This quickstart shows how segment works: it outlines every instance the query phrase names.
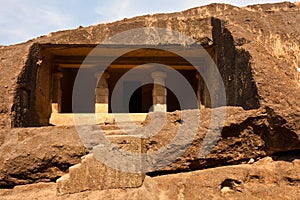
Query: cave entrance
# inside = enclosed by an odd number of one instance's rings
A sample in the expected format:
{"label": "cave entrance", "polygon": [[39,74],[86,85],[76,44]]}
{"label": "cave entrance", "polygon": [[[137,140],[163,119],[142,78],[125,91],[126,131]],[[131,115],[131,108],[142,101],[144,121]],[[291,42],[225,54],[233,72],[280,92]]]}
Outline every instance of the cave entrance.
{"label": "cave entrance", "polygon": [[[124,93],[123,102],[123,110],[119,111],[121,112],[138,113],[148,112],[148,110],[146,111],[145,112],[142,108],[142,106],[146,98],[143,98],[142,93],[143,90],[141,81],[126,81],[125,83],[124,81],[123,95]],[[127,93],[127,91],[131,91],[132,90],[134,91],[133,94]],[[129,102],[128,109],[126,109],[127,105],[126,107],[127,102]]]}
{"label": "cave entrance", "polygon": [[[202,106],[210,107],[210,97],[205,84],[195,67],[201,68],[205,72],[206,61],[205,56],[208,51],[211,55],[215,55],[214,46],[203,49],[203,53],[197,54],[193,52],[193,48],[189,47],[189,56],[194,60],[200,58],[197,66],[192,66],[186,59],[172,52],[173,49],[184,47],[177,45],[169,45],[167,50],[158,49],[157,46],[148,48],[128,45],[105,45],[100,48],[95,45],[56,45],[48,44],[42,45],[41,56],[43,59],[42,63],[37,72],[36,99],[36,111],[41,125],[64,125],[73,123],[73,114],[88,113],[97,115],[101,122],[111,114],[120,113],[124,113],[137,114],[135,118],[144,119],[147,113],[153,111],[162,111],[162,112],[186,109],[196,109]],[[198,104],[182,108],[175,94],[168,88],[163,85],[159,84],[162,80],[166,83],[173,81],[166,72],[158,71],[153,67],[136,71],[136,75],[132,76],[132,78],[121,83],[122,89],[118,93],[118,97],[116,102],[112,102],[113,92],[116,88],[117,84],[126,73],[135,68],[150,63],[158,63],[169,66],[174,70],[176,70],[188,80],[198,98]],[[79,110],[72,110],[72,96],[74,83],[80,67],[94,83],[85,87],[92,88],[88,100],[84,102]],[[94,48],[99,48],[100,55],[94,56],[85,63],[85,59]],[[110,63],[106,66],[106,60],[117,55],[121,50],[126,52]],[[142,82],[140,77],[143,77]]]}

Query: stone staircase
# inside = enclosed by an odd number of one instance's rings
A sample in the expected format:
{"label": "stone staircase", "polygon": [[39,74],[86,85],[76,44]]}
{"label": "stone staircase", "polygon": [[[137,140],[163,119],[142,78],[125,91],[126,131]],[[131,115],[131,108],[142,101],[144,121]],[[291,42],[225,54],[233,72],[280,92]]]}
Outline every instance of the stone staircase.
{"label": "stone staircase", "polygon": [[[112,167],[110,167],[105,164],[97,159],[96,158],[93,153],[91,153],[82,157],[81,163],[80,163],[69,168],[69,172],[57,180],[58,192],[60,195],[76,193],[89,190],[102,190],[106,189],[129,188],[141,187],[145,176],[143,173],[132,173],[125,171],[121,171]],[[136,122],[137,126],[133,126],[132,123],[123,122],[118,125],[114,123],[105,125],[101,123],[100,127],[105,133],[106,137],[115,147],[120,148],[125,151],[136,153],[142,153],[143,151],[142,139],[136,134],[131,135],[131,133],[137,132],[136,127],[140,127],[142,125],[141,122]],[[112,159],[110,160],[118,159],[113,157],[106,158],[103,160]],[[98,146],[93,147],[98,149]],[[103,159],[105,156],[103,154]]]}

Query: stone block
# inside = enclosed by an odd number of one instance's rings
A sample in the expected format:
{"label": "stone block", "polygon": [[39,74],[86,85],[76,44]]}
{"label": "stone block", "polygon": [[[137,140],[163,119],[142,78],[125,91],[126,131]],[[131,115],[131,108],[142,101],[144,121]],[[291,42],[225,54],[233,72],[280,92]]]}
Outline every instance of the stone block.
{"label": "stone block", "polygon": [[165,104],[156,104],[153,106],[154,112],[166,112],[167,110],[167,105]]}
{"label": "stone block", "polygon": [[[107,165],[95,158],[94,154],[90,154],[83,157],[81,163],[69,168],[69,174],[65,175],[57,180],[58,186],[58,192],[60,195],[76,193],[83,191],[90,190],[121,189],[130,188],[137,188],[142,186],[146,174],[140,173],[132,173],[115,169]],[[107,137],[114,146],[111,150],[114,148],[121,148],[122,150],[134,153],[143,153],[142,144],[142,139],[134,136],[119,135],[117,136],[111,136]],[[116,158],[113,157],[113,156],[108,158],[112,160]],[[108,155],[103,155],[104,158]],[[115,162],[119,162],[117,159]]]}
{"label": "stone block", "polygon": [[108,113],[108,104],[106,103],[96,103],[95,106],[95,112],[98,113]]}

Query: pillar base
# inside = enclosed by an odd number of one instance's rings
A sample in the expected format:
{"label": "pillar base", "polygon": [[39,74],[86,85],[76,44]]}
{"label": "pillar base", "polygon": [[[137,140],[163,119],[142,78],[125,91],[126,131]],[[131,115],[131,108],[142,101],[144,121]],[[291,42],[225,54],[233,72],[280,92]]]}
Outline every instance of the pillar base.
{"label": "pillar base", "polygon": [[52,103],[52,113],[59,113],[59,104],[57,103]]}
{"label": "pillar base", "polygon": [[167,112],[167,105],[165,104],[156,104],[154,105],[153,106],[153,111],[156,112]]}
{"label": "pillar base", "polygon": [[40,125],[43,126],[48,126],[49,124],[49,118],[40,118],[39,121]]}
{"label": "pillar base", "polygon": [[95,106],[95,113],[108,113],[108,104],[106,103],[96,103]]}

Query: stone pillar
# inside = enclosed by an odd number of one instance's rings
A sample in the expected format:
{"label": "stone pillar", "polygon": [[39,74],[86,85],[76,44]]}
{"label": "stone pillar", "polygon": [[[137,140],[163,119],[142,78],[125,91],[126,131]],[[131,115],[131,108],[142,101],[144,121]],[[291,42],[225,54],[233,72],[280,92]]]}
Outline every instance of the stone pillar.
{"label": "stone pillar", "polygon": [[153,92],[152,90],[153,106],[153,111],[156,112],[156,111],[165,112],[167,111],[167,90],[165,86],[165,83],[166,73],[161,71],[157,71],[152,73],[152,78],[154,79]]}
{"label": "stone pillar", "polygon": [[197,73],[196,75],[197,83],[198,81],[197,88],[197,94],[198,108],[200,109],[204,107],[202,100],[202,95],[203,95],[202,91],[204,90],[202,90],[203,84],[202,86],[203,82],[201,75]]}
{"label": "stone pillar", "polygon": [[[107,72],[103,72],[101,77],[98,83],[96,90],[96,97],[95,112],[98,113],[108,113],[109,111],[109,95],[108,80],[110,76]],[[99,78],[99,74],[96,74],[96,77]]]}
{"label": "stone pillar", "polygon": [[56,96],[55,96],[53,100],[54,100],[55,103],[52,103],[52,112],[59,113],[61,113],[61,108],[62,94],[62,90],[61,81],[63,77],[63,73],[58,71],[59,72],[54,72],[53,74],[54,78],[55,88],[53,88],[55,91]]}

